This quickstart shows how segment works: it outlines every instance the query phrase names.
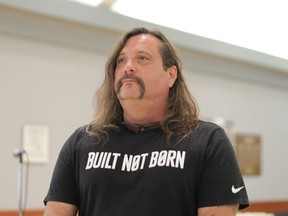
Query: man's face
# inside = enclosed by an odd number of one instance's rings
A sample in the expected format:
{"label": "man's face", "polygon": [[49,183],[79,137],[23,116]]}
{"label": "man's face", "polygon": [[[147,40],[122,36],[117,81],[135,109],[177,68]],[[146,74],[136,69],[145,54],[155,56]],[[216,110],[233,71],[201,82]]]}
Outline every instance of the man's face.
{"label": "man's face", "polygon": [[159,50],[162,42],[157,38],[148,34],[142,34],[129,38],[119,55],[117,59],[117,66],[115,70],[115,80],[114,87],[120,101],[121,100],[150,99],[168,98],[169,88],[173,85],[175,78],[171,77],[171,71],[176,70],[174,65],[165,71],[163,67],[163,62]]}

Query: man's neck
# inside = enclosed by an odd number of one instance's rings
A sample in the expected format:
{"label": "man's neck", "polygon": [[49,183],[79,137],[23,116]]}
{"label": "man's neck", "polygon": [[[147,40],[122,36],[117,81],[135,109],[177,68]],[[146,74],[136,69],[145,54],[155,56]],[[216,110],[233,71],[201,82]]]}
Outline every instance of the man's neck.
{"label": "man's neck", "polygon": [[150,130],[157,128],[161,127],[160,126],[160,122],[155,122],[144,124],[133,124],[122,122],[120,123],[127,128],[127,129],[136,133],[138,133]]}
{"label": "man's neck", "polygon": [[165,110],[165,106],[160,104],[156,102],[147,101],[143,100],[131,100],[129,101],[122,101],[121,103],[123,110],[123,120],[125,123],[136,124],[148,124],[154,122],[160,122],[164,116]]}

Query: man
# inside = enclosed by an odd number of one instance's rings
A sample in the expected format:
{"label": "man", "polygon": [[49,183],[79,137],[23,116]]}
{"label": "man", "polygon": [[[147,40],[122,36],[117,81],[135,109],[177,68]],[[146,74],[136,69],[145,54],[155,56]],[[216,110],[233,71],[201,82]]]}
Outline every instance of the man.
{"label": "man", "polygon": [[198,109],[195,101],[189,92],[181,72],[181,63],[170,43],[162,33],[156,30],[148,30],[144,28],[137,28],[126,33],[112,54],[106,65],[106,74],[104,82],[97,94],[97,107],[94,121],[87,127],[79,128],[67,141],[61,151],[55,167],[49,191],[44,201],[46,205],[44,216],[75,216],[79,210],[79,216],[173,216],[235,216],[239,208],[244,208],[248,206],[248,200],[246,191],[233,149],[223,129],[214,124],[198,120]]}

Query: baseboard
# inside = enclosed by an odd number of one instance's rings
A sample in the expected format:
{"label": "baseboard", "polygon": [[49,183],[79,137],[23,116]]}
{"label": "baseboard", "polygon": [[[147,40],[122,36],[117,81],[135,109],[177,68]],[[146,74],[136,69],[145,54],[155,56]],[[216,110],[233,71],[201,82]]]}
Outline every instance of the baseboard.
{"label": "baseboard", "polygon": [[[44,210],[26,210],[23,215],[26,216],[43,216]],[[18,211],[15,210],[3,211],[0,210],[0,216],[18,216]]]}
{"label": "baseboard", "polygon": [[241,211],[246,212],[262,212],[277,213],[288,212],[288,200],[283,200],[279,201],[267,201],[255,202],[251,202],[250,206],[247,208]]}

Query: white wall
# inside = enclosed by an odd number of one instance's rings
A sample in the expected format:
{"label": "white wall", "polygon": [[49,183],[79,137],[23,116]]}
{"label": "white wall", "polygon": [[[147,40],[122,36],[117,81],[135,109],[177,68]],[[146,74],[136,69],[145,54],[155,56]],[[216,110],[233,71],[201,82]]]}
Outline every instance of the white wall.
{"label": "white wall", "polygon": [[[110,49],[111,43],[98,28],[92,28],[78,24],[64,23],[60,20],[53,20],[52,24],[49,18],[41,17],[41,22],[36,23],[38,19],[30,14],[26,15],[32,20],[28,26],[25,13],[20,16],[8,12],[10,19],[9,25],[3,26],[0,19],[0,131],[1,160],[0,167],[1,172],[0,185],[0,209],[17,209],[17,178],[18,160],[12,156],[13,150],[21,145],[22,141],[21,131],[23,125],[29,123],[46,125],[50,128],[49,164],[32,164],[30,168],[29,181],[28,208],[39,208],[43,207],[42,201],[47,191],[55,161],[61,147],[70,134],[78,127],[89,122],[93,116],[92,100],[95,92],[102,80],[107,53],[103,48]],[[213,55],[208,58],[203,55],[199,55],[191,50],[184,50],[183,55],[185,72],[191,91],[199,102],[202,116],[209,117],[221,117],[234,121],[234,133],[253,133],[261,135],[263,149],[262,160],[263,168],[260,176],[252,177],[245,177],[250,199],[254,201],[259,200],[267,200],[288,199],[288,187],[285,186],[288,181],[288,175],[286,166],[288,162],[287,128],[286,123],[288,119],[288,89],[272,81],[275,71],[275,80],[279,78],[279,71],[270,68],[257,66],[229,59],[225,59]],[[239,74],[238,68],[249,68],[249,73],[260,75],[263,71],[263,77],[269,74],[272,85],[269,81],[257,82],[257,77],[250,79]],[[111,39],[118,37],[118,32],[109,32]],[[55,30],[55,23],[64,25]],[[97,37],[107,40],[104,44]],[[75,34],[80,37],[71,41]],[[21,29],[22,24],[21,19],[26,26]],[[44,31],[48,34],[40,34],[39,31]],[[42,29],[39,24],[46,24]],[[31,23],[38,27],[33,29]],[[283,75],[284,84],[287,77]],[[83,38],[91,39],[83,42]],[[57,32],[60,28],[62,33]],[[95,40],[93,35],[97,36]]]}
{"label": "white wall", "polygon": [[29,174],[29,198],[27,207],[32,208],[37,208],[42,207],[42,201],[47,189],[53,167],[57,156],[61,146],[71,133],[78,127],[91,121],[93,113],[92,100],[97,87],[98,87],[103,76],[102,72],[105,60],[103,55],[88,50],[84,50],[41,41],[37,41],[6,34],[0,34],[0,57],[1,61],[0,68],[0,101],[1,99],[0,126],[1,135],[0,142],[1,149],[0,154],[1,159],[0,168],[1,172],[0,197],[0,209],[13,209],[17,208],[17,183],[18,159],[12,156],[13,150],[22,144],[22,126],[25,124],[39,124],[47,125],[50,130],[50,143],[49,147],[50,155],[48,164],[31,164]]}

